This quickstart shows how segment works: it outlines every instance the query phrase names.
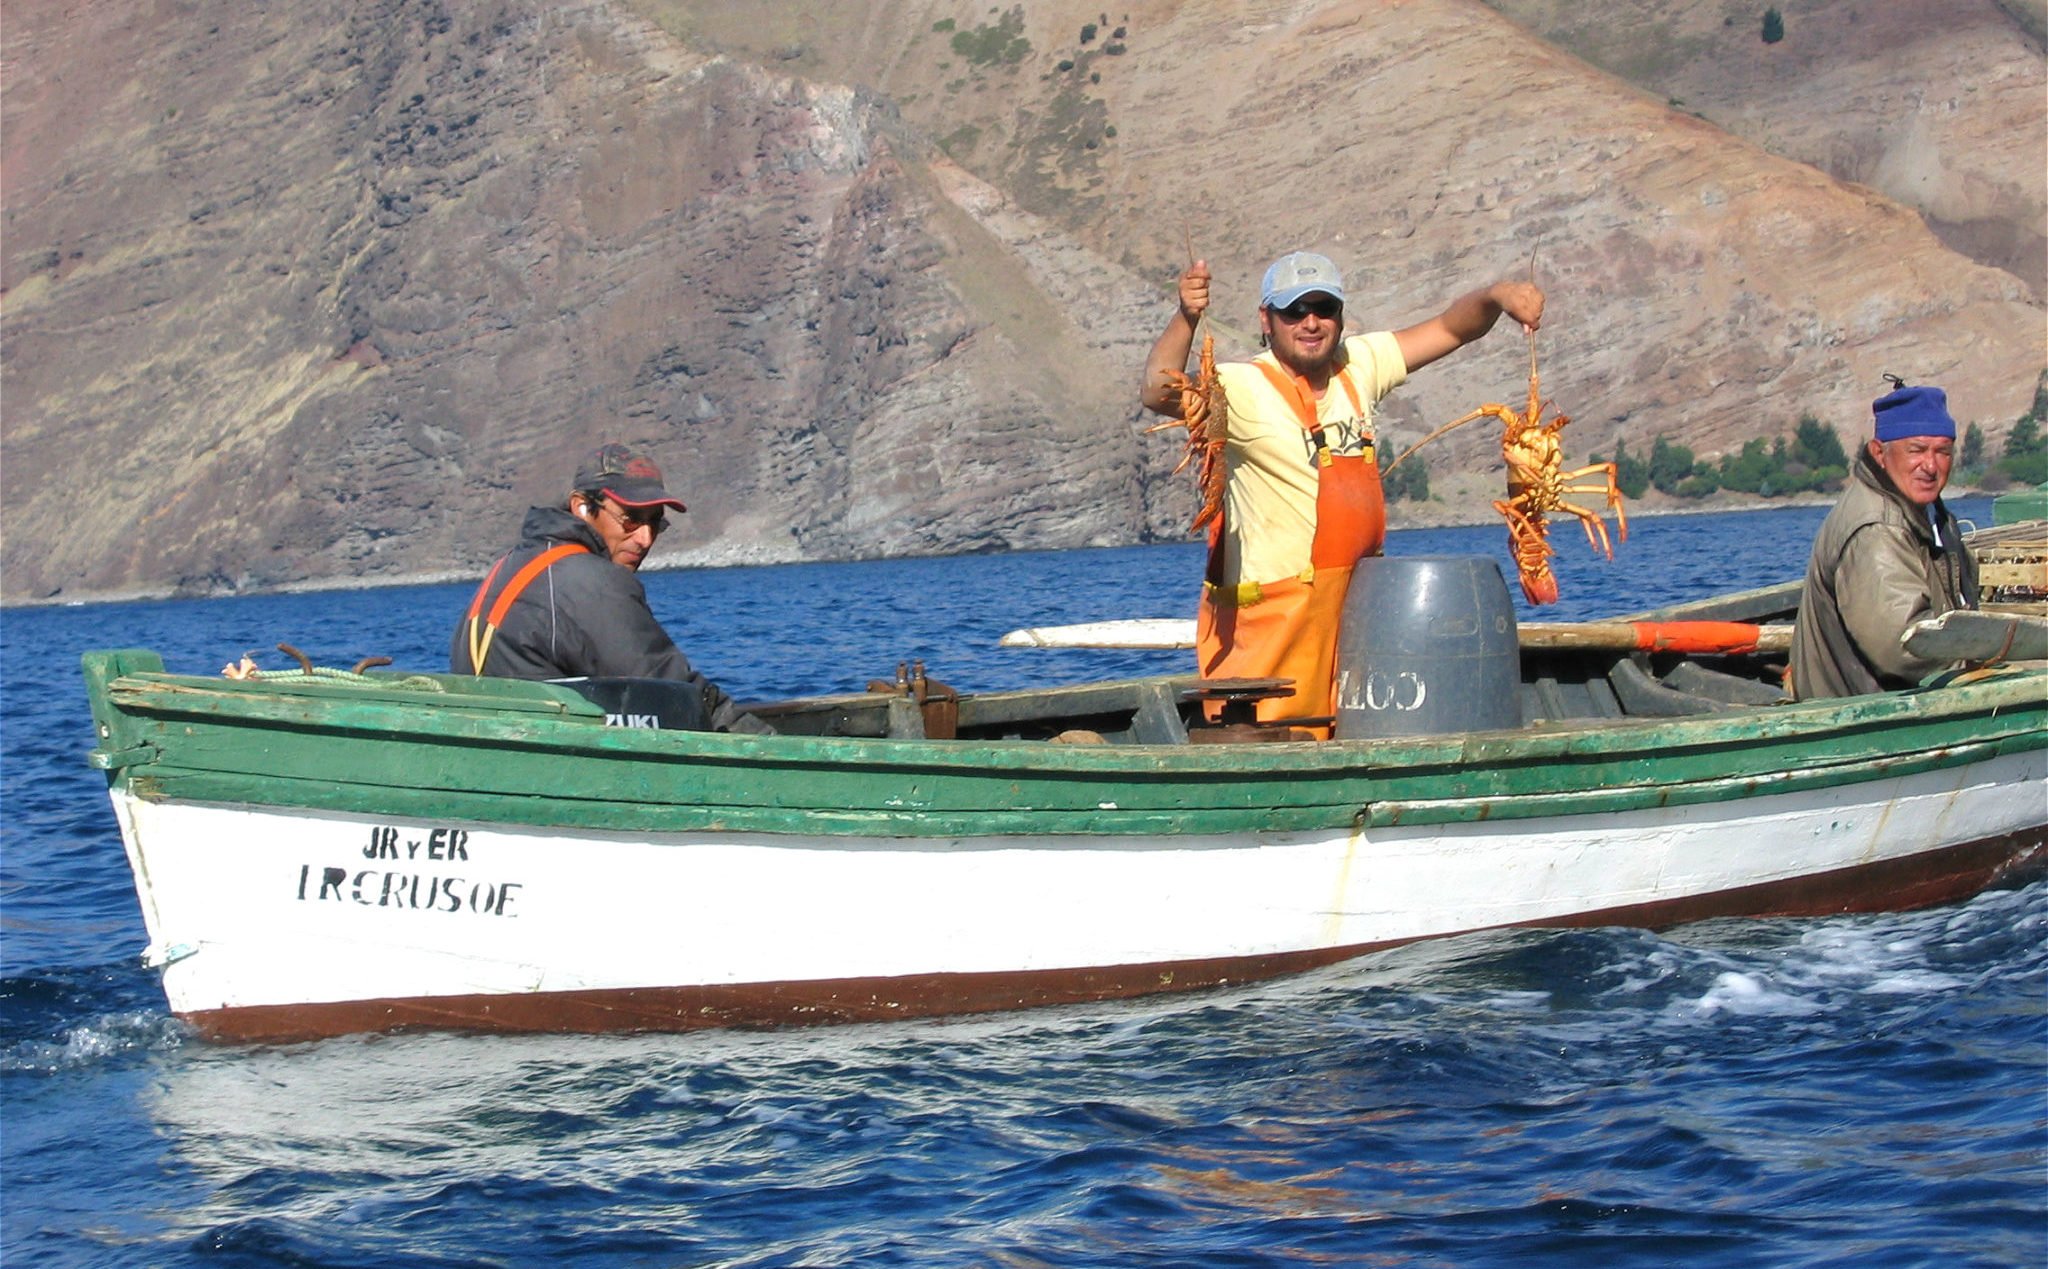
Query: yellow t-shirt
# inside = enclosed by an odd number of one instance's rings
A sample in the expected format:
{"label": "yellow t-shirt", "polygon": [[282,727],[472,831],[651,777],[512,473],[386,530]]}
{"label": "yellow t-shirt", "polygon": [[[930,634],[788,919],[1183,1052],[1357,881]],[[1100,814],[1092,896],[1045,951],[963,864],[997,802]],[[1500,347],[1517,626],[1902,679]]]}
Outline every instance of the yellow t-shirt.
{"label": "yellow t-shirt", "polygon": [[[1253,361],[1218,365],[1228,406],[1222,584],[1269,583],[1302,576],[1309,570],[1316,523],[1318,476],[1313,443],[1292,407],[1255,363],[1279,364],[1268,351]],[[1406,362],[1392,333],[1383,331],[1345,339],[1343,372],[1357,398],[1334,376],[1318,405],[1318,420],[1334,456],[1369,454],[1374,440],[1373,407],[1406,378]]]}

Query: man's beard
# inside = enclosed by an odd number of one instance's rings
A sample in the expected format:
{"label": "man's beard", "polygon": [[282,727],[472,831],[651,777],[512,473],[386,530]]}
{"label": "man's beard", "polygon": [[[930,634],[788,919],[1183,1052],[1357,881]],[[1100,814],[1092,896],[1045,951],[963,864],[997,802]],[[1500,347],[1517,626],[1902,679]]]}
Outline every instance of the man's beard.
{"label": "man's beard", "polygon": [[1342,341],[1340,337],[1333,336],[1318,353],[1311,357],[1304,358],[1297,348],[1284,354],[1276,345],[1275,354],[1291,372],[1306,377],[1321,371],[1335,372],[1342,353]]}

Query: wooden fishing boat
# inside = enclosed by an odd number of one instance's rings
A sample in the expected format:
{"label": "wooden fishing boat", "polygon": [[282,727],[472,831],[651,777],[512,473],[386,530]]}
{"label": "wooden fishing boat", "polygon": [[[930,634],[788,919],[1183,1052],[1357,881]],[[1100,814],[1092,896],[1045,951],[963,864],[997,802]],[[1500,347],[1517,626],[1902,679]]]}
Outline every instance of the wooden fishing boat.
{"label": "wooden fishing boat", "polygon": [[[642,710],[578,686],[386,671],[302,673],[244,681],[166,673],[158,656],[135,650],[87,653],[85,669],[104,769],[171,1010],[213,1038],[287,1040],[403,1027],[606,1032],[858,1021],[996,1010],[1202,988],[1294,972],[1419,939],[1505,926],[1670,925],[1716,916],[1870,910],[1944,902],[2048,865],[2048,669],[2002,663],[1897,694],[1793,705],[1778,690],[1782,624],[1797,603],[1793,585],[1523,641],[1519,727],[1314,742],[1236,716],[1244,698],[1273,685],[1225,685],[1221,722],[1204,714],[1214,686],[1175,676],[1028,691],[954,694],[911,672],[872,691],[758,706],[782,734],[745,736],[615,724]],[[1684,652],[1639,632],[1706,621],[1765,623],[1757,651]]]}

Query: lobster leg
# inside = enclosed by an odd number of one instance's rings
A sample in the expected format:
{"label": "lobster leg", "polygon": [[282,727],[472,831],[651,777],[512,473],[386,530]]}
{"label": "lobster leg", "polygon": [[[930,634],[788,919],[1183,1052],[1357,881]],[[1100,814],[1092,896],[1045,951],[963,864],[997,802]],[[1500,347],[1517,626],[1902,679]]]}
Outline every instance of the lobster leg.
{"label": "lobster leg", "polygon": [[1554,508],[1555,512],[1573,515],[1579,519],[1593,549],[1603,552],[1607,559],[1612,560],[1613,556],[1612,546],[1604,524],[1598,514],[1586,508],[1567,502],[1560,501]]}
{"label": "lobster leg", "polygon": [[[1595,464],[1559,473],[1559,494],[1596,493],[1604,496],[1608,508],[1613,514],[1617,523],[1617,535],[1621,541],[1627,541],[1627,527],[1623,495],[1618,487],[1618,472],[1613,462]],[[1605,482],[1597,485],[1584,485],[1569,483],[1590,475],[1602,475]]]}

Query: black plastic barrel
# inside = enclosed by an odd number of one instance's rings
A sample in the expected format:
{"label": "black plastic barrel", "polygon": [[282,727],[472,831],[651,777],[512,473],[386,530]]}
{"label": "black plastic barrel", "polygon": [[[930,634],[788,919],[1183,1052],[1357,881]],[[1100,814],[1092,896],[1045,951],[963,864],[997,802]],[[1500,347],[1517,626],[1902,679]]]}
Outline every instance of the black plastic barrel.
{"label": "black plastic barrel", "polygon": [[1355,568],[1347,593],[1336,655],[1335,738],[1366,739],[1520,727],[1521,723],[1519,647],[1515,615],[1501,571],[1494,559],[1468,556],[1368,557]]}

